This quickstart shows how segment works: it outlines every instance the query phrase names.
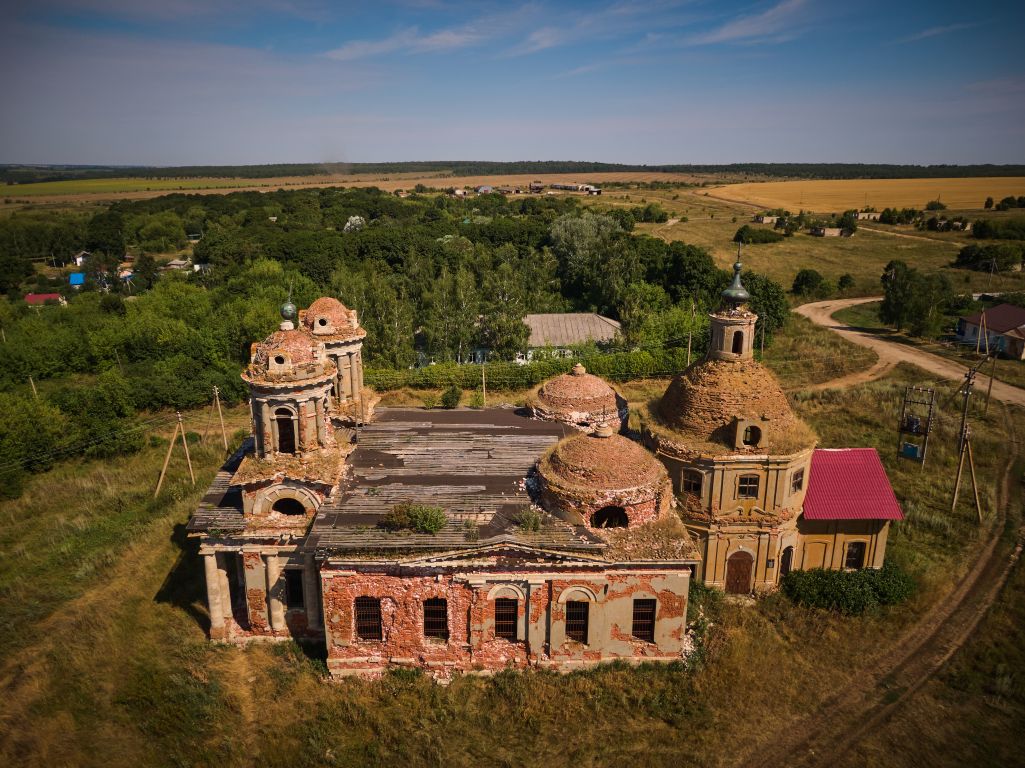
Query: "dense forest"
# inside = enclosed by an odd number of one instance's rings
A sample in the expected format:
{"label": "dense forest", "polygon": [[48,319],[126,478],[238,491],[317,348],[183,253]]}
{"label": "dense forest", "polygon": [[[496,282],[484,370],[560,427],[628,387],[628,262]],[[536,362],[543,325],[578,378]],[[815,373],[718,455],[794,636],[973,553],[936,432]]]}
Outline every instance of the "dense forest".
{"label": "dense forest", "polygon": [[268,178],[287,176],[314,176],[328,174],[375,174],[408,173],[464,175],[567,173],[580,174],[607,172],[663,172],[813,179],[859,179],[1004,177],[1025,175],[1025,165],[905,165],[842,163],[768,163],[640,165],[573,161],[523,161],[503,162],[481,161],[412,161],[406,162],[354,163],[307,163],[223,166],[179,166],[175,167],[133,166],[0,165],[0,183],[15,184],[78,179],[119,178],[180,178],[203,177]]}
{"label": "dense forest", "polygon": [[[485,195],[468,200],[415,194],[404,200],[375,189],[329,189],[207,195],[174,194],[150,200],[118,203],[92,214],[16,213],[0,221],[0,278],[8,297],[0,305],[0,473],[16,491],[18,473],[47,466],[34,457],[114,453],[135,449],[139,433],[131,432],[138,411],[206,404],[216,384],[229,402],[245,396],[237,373],[248,359],[250,344],[276,327],[278,306],[290,295],[302,307],[321,294],[333,295],[357,310],[368,335],[364,347],[370,381],[385,382],[384,371],[401,372],[433,362],[425,385],[463,381],[459,369],[474,348],[486,347],[495,361],[509,360],[525,348],[528,331],[521,318],[531,312],[596,311],[622,320],[623,336],[605,349],[583,349],[608,376],[623,376],[679,371],[689,336],[698,355],[708,333],[706,315],[731,277],[701,248],[633,233],[634,213],[583,208],[576,198]],[[785,321],[788,306],[782,286],[752,272],[743,277],[768,336]],[[187,232],[202,235],[192,254],[199,271],[163,272],[157,269],[160,248],[185,245]],[[84,288],[68,289],[67,274],[79,267],[61,265],[79,248],[89,249]],[[26,291],[49,291],[68,296],[68,306],[29,307],[20,299]],[[507,364],[503,370],[525,372],[507,384],[525,386],[559,367],[539,363],[540,373]],[[125,252],[134,255],[132,280],[117,277]]]}

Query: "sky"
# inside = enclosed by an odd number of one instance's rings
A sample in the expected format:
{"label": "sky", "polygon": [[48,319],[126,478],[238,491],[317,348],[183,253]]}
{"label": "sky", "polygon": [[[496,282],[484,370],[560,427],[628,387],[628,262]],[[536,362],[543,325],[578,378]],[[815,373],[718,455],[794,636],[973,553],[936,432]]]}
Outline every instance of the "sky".
{"label": "sky", "polygon": [[353,3],[312,0],[0,0],[0,163],[175,165],[428,160],[579,160],[639,164],[752,162],[1025,163],[1025,71],[1021,67],[1025,6],[1021,0],[982,3],[863,0],[644,0],[611,2],[392,0]]}

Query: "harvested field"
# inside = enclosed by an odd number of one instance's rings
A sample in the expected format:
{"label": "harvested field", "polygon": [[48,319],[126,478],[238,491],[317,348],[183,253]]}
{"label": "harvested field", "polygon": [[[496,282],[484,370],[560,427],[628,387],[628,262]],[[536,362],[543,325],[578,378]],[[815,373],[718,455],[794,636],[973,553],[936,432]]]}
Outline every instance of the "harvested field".
{"label": "harvested field", "polygon": [[[456,178],[443,170],[434,174],[415,172],[410,173],[303,176],[256,179],[224,178],[133,178],[76,180],[17,185],[5,189],[5,200],[29,199],[33,202],[99,202],[118,199],[147,199],[179,191],[201,194],[225,194],[238,191],[269,191],[281,188],[365,187],[374,186],[386,191],[411,188],[420,182],[429,187],[524,186],[537,179],[546,184],[557,183],[653,182],[699,183],[713,180],[713,177],[690,174],[649,172],[615,172],[580,174],[539,174],[460,176]],[[722,176],[715,176],[714,181],[721,181]]]}
{"label": "harvested field", "polygon": [[743,183],[716,188],[710,194],[721,199],[745,203],[764,208],[783,208],[795,211],[802,209],[818,212],[836,212],[868,206],[881,210],[886,207],[911,207],[923,209],[928,201],[940,199],[951,209],[982,209],[987,195],[999,200],[1004,196],[1025,194],[1025,177],[986,177],[980,178],[913,179],[878,179],[783,181]]}

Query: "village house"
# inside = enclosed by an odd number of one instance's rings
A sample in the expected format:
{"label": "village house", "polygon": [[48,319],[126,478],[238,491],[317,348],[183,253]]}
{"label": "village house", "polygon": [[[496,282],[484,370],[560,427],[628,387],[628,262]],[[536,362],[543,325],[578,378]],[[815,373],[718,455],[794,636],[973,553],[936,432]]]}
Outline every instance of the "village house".
{"label": "village house", "polygon": [[881,214],[882,213],[874,211],[859,211],[856,215],[857,220],[879,221]]}
{"label": "village house", "polygon": [[1025,308],[1004,303],[958,319],[956,334],[957,342],[979,348],[985,352],[995,352],[1011,358],[1020,360],[1025,359]]}
{"label": "village house", "polygon": [[737,595],[772,589],[789,569],[881,567],[889,522],[902,517],[875,449],[818,450],[814,432],[794,414],[777,381],[752,356],[755,322],[738,264],[720,310],[713,314],[709,355],[674,378],[655,409],[644,410],[643,441],[622,434],[628,403],[608,383],[578,367],[537,387],[524,411],[507,408],[439,410],[377,407],[377,397],[363,386],[361,353],[364,334],[355,313],[331,298],[320,298],[303,313],[286,303],[279,330],[255,345],[243,377],[251,392],[252,436],[223,467],[187,525],[204,565],[211,639],[238,643],[293,638],[323,644],[331,675],[375,675],[394,667],[422,668],[437,676],[530,667],[572,669],[609,661],[673,661],[686,656],[688,591],[692,577]]}
{"label": "village house", "polygon": [[27,293],[24,298],[27,305],[34,306],[39,306],[49,304],[58,304],[62,306],[67,306],[67,301],[60,293]]}
{"label": "village house", "polygon": [[573,348],[590,343],[605,344],[614,341],[620,332],[622,326],[619,322],[595,313],[544,313],[525,315],[524,322],[530,330],[526,350],[516,356],[516,361],[522,363],[532,360],[538,351],[547,350],[560,357],[573,357]]}
{"label": "village house", "polygon": [[818,237],[838,237],[843,234],[843,230],[838,227],[828,227],[816,226],[810,228],[810,235]]}
{"label": "village house", "polygon": [[779,217],[774,215],[758,214],[753,217],[753,221],[756,223],[769,224],[774,224],[778,221]]}

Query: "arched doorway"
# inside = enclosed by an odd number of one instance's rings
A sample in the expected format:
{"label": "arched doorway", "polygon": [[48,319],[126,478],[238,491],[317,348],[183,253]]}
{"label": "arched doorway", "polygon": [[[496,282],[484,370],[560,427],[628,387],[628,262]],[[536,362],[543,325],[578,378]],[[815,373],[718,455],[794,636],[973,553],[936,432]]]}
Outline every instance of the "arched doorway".
{"label": "arched doorway", "polygon": [[792,569],[792,564],[794,548],[792,546],[788,546],[783,551],[781,555],[779,572],[781,577],[787,575]]}
{"label": "arched doorway", "polygon": [[595,528],[624,528],[628,527],[628,517],[624,508],[617,506],[607,506],[597,511],[591,518],[591,525]]}
{"label": "arched doorway", "polygon": [[751,590],[751,580],[753,568],[753,557],[749,552],[739,551],[731,555],[727,560],[726,579],[726,593],[731,594],[749,594]]}
{"label": "arched doorway", "polygon": [[293,454],[296,452],[296,443],[295,430],[292,412],[286,408],[280,408],[275,411],[275,419],[277,428],[278,442],[277,448],[278,452]]}

